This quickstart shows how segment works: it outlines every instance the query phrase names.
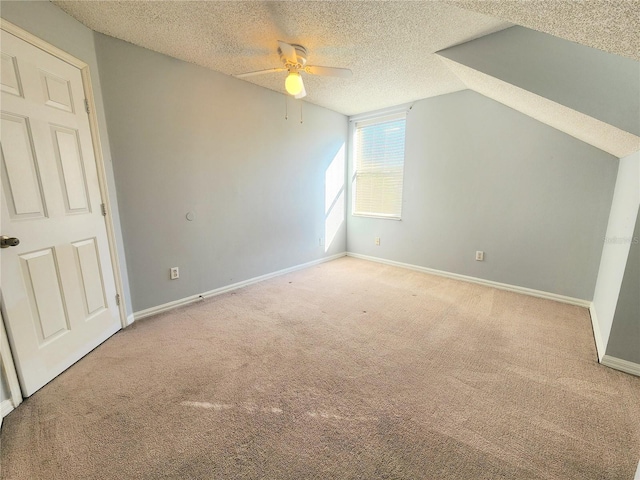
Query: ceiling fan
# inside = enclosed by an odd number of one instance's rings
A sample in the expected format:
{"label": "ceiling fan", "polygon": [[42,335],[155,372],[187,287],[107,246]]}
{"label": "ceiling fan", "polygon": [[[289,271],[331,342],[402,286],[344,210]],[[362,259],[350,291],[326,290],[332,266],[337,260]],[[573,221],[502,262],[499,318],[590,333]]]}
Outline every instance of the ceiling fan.
{"label": "ceiling fan", "polygon": [[243,78],[270,73],[288,71],[289,73],[285,81],[285,87],[286,91],[297,99],[302,98],[306,96],[306,92],[300,72],[304,72],[313,75],[330,76],[346,78],[353,76],[351,69],[307,65],[307,51],[305,47],[297,44],[289,44],[282,41],[278,41],[278,53],[285,67],[280,67],[234,75],[236,78]]}

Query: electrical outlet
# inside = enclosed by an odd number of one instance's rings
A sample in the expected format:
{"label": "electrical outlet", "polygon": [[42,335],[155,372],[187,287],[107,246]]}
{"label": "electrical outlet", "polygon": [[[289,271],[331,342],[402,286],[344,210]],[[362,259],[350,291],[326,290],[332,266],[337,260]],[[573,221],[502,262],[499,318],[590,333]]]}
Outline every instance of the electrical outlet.
{"label": "electrical outlet", "polygon": [[476,258],[475,256],[476,261],[484,261],[484,252],[482,251],[476,251]]}
{"label": "electrical outlet", "polygon": [[170,279],[173,280],[178,279],[179,277],[179,268],[177,267],[171,267],[170,272]]}
{"label": "electrical outlet", "polygon": [[374,242],[375,240],[375,245],[378,246],[380,246],[380,237],[375,237]]}
{"label": "electrical outlet", "polygon": [[319,237],[319,246],[322,247],[326,244],[325,243],[324,237]]}

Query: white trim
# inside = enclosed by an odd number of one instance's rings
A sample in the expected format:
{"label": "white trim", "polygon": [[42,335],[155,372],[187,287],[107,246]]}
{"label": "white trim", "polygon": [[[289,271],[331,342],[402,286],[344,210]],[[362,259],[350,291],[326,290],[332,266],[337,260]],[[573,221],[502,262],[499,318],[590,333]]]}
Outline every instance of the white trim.
{"label": "white trim", "polygon": [[396,114],[408,114],[415,102],[411,102],[403,104],[385,108],[360,114],[356,114],[349,117],[349,122],[359,122],[371,119],[384,117],[389,116]]}
{"label": "white trim", "polygon": [[496,288],[502,290],[514,292],[536,297],[587,308],[591,306],[591,301],[570,297],[523,287],[496,282],[475,277],[467,276],[410,264],[403,263],[372,256],[358,254],[351,252],[347,252],[347,256],[376,262],[413,270],[444,277]]}
{"label": "white trim", "polygon": [[10,346],[4,324],[4,321],[1,314],[0,315],[0,370],[0,374],[4,374],[5,379],[9,388],[10,398],[13,407],[17,407],[23,400],[22,393]]}
{"label": "white trim", "polygon": [[598,358],[599,361],[601,362],[605,353],[605,346],[603,342],[600,328],[598,320],[594,303],[592,302],[589,309],[594,337]]}
{"label": "white trim", "polygon": [[99,133],[97,116],[90,74],[88,65],[81,70],[86,99],[89,106],[89,122],[99,183],[100,190],[103,203],[107,206],[107,214],[105,217],[105,222],[116,291],[120,296],[120,301],[118,307],[122,327],[128,326],[125,305],[124,290],[120,270],[120,261],[118,255],[112,204],[109,196],[106,176],[106,172]]}
{"label": "white trim", "polygon": [[127,326],[131,325],[135,320],[134,314],[132,313],[127,316]]}
{"label": "white trim", "polygon": [[346,255],[346,252],[341,253],[291,267],[270,273],[225,286],[196,295],[194,295],[136,312],[132,315],[136,321],[157,314],[204,299],[219,295],[234,290],[238,289],[269,279],[299,270],[337,259]]}
{"label": "white trim", "polygon": [[87,65],[82,61],[62,50],[48,43],[34,35],[0,17],[0,29],[4,30],[9,33],[62,60],[79,69],[85,68]]}
{"label": "white trim", "polygon": [[628,373],[633,375],[640,376],[640,364],[621,359],[605,354],[602,359],[601,363],[606,366],[615,369]]}
{"label": "white trim", "polygon": [[406,120],[407,114],[407,109],[403,109],[402,111],[394,113],[382,113],[378,115],[368,117],[364,119],[359,119],[355,120],[355,125],[356,129],[359,128],[391,122],[398,120]]}
{"label": "white trim", "polygon": [[13,411],[15,409],[14,405],[10,399],[6,399],[0,403],[0,416],[3,418]]}
{"label": "white trim", "polygon": [[634,478],[634,480],[640,480],[640,460],[638,464],[638,465]]}
{"label": "white trim", "polygon": [[[120,264],[117,252],[117,246],[111,204],[109,197],[106,177],[106,173],[99,134],[98,123],[89,67],[85,62],[54,46],[4,19],[0,18],[0,28],[28,43],[62,60],[79,69],[82,77],[84,92],[89,108],[88,117],[101,196],[102,200],[108,208],[108,214],[105,219],[105,223],[116,290],[122,298],[124,293],[120,270]],[[124,299],[123,297],[118,308],[122,327],[128,326]]]}

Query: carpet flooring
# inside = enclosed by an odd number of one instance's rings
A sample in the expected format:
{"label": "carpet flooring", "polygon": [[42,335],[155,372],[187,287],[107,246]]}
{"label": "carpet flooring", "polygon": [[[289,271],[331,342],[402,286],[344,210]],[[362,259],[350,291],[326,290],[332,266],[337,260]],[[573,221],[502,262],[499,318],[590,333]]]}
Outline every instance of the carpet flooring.
{"label": "carpet flooring", "polygon": [[35,394],[5,418],[1,434],[1,479],[529,479],[632,480],[640,457],[640,378],[598,365],[587,309],[351,258],[344,258],[269,280],[135,323],[117,334]]}

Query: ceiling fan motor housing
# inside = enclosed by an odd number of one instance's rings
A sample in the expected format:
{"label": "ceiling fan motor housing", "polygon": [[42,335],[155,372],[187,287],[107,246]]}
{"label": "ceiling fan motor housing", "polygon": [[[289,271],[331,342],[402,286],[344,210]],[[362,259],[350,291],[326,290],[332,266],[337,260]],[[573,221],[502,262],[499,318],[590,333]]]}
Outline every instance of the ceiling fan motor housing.
{"label": "ceiling fan motor housing", "polygon": [[285,88],[288,93],[298,99],[302,98],[306,96],[306,92],[302,78],[300,74],[302,72],[312,75],[331,76],[347,78],[352,75],[351,69],[308,65],[307,66],[307,49],[301,45],[297,44],[291,44],[278,40],[278,48],[277,52],[279,55],[284,67],[267,69],[235,75],[236,77],[241,78],[251,77],[264,74],[276,72],[288,71],[288,75],[285,81]]}
{"label": "ceiling fan motor housing", "polygon": [[295,48],[297,64],[294,64],[286,59],[283,54],[282,50],[278,47],[278,52],[282,61],[287,68],[291,68],[296,70],[301,69],[306,65],[307,59],[307,52],[306,48],[300,45],[296,44],[291,44],[291,46]]}

